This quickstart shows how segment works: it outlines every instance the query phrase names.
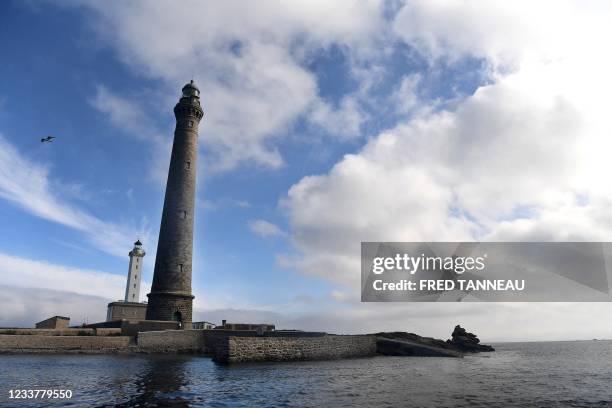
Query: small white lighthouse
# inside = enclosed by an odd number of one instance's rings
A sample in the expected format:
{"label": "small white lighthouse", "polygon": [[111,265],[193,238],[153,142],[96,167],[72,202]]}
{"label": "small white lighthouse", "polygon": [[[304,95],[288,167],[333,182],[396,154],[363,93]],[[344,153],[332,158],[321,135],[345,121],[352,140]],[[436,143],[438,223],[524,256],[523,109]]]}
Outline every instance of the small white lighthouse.
{"label": "small white lighthouse", "polygon": [[126,289],[125,294],[125,302],[139,302],[140,288],[143,258],[146,254],[142,248],[142,244],[138,239],[134,244],[134,248],[129,253],[130,260],[129,265]]}
{"label": "small white lighthouse", "polygon": [[129,264],[126,288],[124,301],[117,301],[109,303],[107,309],[107,321],[132,320],[145,320],[147,303],[140,303],[140,286],[143,264],[143,258],[146,253],[142,248],[142,244],[138,239],[134,244],[133,248],[129,253],[130,260]]}

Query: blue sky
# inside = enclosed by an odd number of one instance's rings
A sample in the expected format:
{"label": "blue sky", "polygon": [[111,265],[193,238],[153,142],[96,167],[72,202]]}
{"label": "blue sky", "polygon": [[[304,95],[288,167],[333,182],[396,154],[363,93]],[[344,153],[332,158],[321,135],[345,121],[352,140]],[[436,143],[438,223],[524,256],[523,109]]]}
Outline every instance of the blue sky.
{"label": "blue sky", "polygon": [[[584,9],[568,1],[544,24],[540,18],[551,10],[543,3],[524,18],[525,3],[514,7],[489,4],[479,14],[467,3],[389,1],[239,5],[198,2],[176,6],[164,1],[97,4],[89,1],[45,2],[5,1],[0,4],[0,145],[6,153],[0,157],[0,269],[10,301],[21,305],[0,318],[0,325],[27,325],[50,314],[72,314],[73,321],[103,318],[105,301],[121,298],[131,243],[140,237],[146,249],[144,282],[151,282],[174,120],[172,110],[183,84],[193,78],[200,87],[205,114],[200,130],[193,283],[197,319],[243,318],[272,319],[286,326],[346,331],[389,329],[407,325],[441,335],[463,314],[476,324],[487,321],[492,311],[431,305],[418,314],[404,305],[359,305],[358,247],[361,240],[606,239],[608,232],[606,201],[610,192],[596,176],[609,164],[595,153],[609,146],[599,136],[608,125],[596,106],[608,62],[557,35],[576,7],[585,27],[598,25],[599,5]],[[600,67],[582,87],[573,86],[596,61]],[[598,37],[586,29],[583,39],[597,46]],[[508,338],[502,328],[490,330],[489,337]],[[58,137],[53,144],[39,143],[46,134]],[[512,315],[514,310],[497,305],[496,313]],[[421,316],[441,316],[432,327]],[[14,270],[33,265],[23,277]],[[545,313],[561,316],[553,307]]]}
{"label": "blue sky", "polygon": [[[132,102],[148,98],[147,91],[156,86],[155,81],[133,72],[120,63],[112,50],[102,44],[90,47],[98,40],[88,27],[83,12],[42,4],[33,9],[23,4],[7,2],[3,6],[1,44],[5,61],[13,61],[0,67],[4,79],[1,92],[3,96],[3,133],[8,141],[33,162],[49,168],[49,177],[72,191],[58,193],[72,203],[101,219],[134,226],[133,241],[139,236],[141,223],[155,235],[161,214],[164,185],[147,178],[149,162],[158,158],[151,157],[147,140],[134,140],[124,136],[125,130],[113,125],[90,103],[100,85],[131,95],[139,95]],[[248,220],[265,217],[282,221],[278,213],[277,202],[280,195],[305,174],[316,173],[328,167],[347,146],[328,146],[328,156],[320,160],[311,144],[299,140],[286,143],[279,148],[291,159],[279,172],[251,167],[213,174],[198,186],[200,203],[195,247],[198,270],[195,280],[215,289],[227,282],[234,286],[245,275],[258,275],[268,285],[276,281],[269,276],[281,273],[275,265],[274,252],[283,249],[283,244],[274,239],[263,240],[249,232]],[[112,256],[83,241],[83,236],[73,230],[22,211],[12,203],[3,201],[1,206],[5,226],[12,234],[2,234],[2,247],[12,254],[63,263],[69,259],[72,266],[94,268],[125,275],[126,257]],[[159,116],[150,116],[151,125],[171,138],[175,121],[170,103]],[[343,59],[342,55],[322,52],[320,59],[324,66]],[[47,134],[59,137],[54,144],[40,144],[39,139]],[[309,284],[294,276],[287,276],[289,286]],[[329,83],[330,98],[337,96],[335,83]],[[204,153],[201,158],[201,174],[206,173],[206,157]],[[143,101],[145,108],[149,103],[160,105],[159,101]],[[256,288],[259,280],[255,279],[247,283]],[[326,82],[326,72],[321,72],[321,84]],[[174,97],[178,100],[181,87],[177,87]],[[204,108],[209,104],[203,91]],[[318,290],[323,286],[314,284],[313,289]],[[296,122],[295,131],[299,132],[300,124]],[[312,150],[305,157],[304,148]],[[301,139],[308,135],[295,135]]]}

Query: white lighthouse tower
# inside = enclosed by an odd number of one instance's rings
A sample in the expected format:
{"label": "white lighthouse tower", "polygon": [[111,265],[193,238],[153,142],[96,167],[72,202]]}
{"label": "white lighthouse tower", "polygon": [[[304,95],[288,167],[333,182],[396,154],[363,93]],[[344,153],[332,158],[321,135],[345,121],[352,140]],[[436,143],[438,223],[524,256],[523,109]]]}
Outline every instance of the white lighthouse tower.
{"label": "white lighthouse tower", "polygon": [[138,239],[134,244],[134,248],[129,253],[130,260],[124,302],[139,302],[140,286],[142,271],[142,259],[146,254],[142,248],[142,244]]}
{"label": "white lighthouse tower", "polygon": [[124,300],[115,301],[108,304],[106,321],[133,320],[145,320],[147,304],[140,302],[140,287],[143,264],[143,258],[146,253],[142,248],[142,244],[138,239],[134,244],[133,248],[129,253],[130,259]]}

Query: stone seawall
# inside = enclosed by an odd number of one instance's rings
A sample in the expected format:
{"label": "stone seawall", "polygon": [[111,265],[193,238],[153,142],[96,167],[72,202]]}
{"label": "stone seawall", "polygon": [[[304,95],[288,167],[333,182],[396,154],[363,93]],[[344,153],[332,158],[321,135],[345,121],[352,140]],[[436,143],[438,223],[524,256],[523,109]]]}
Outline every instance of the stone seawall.
{"label": "stone seawall", "polygon": [[160,331],[142,332],[138,334],[137,343],[140,350],[146,352],[157,353],[180,352],[206,352],[205,340],[201,330],[168,330],[166,331]]}
{"label": "stone seawall", "polygon": [[179,328],[179,322],[171,321],[134,320],[123,319],[97,323],[85,326],[91,330],[101,331],[99,330],[115,329],[119,329],[122,335],[127,336],[136,336],[141,332],[171,330],[175,330]]}
{"label": "stone seawall", "polygon": [[300,337],[299,333],[290,333],[286,336],[271,332],[263,336],[257,336],[256,331],[204,330],[176,330],[138,333],[138,349],[143,352],[158,353],[186,352],[191,353],[204,353],[212,356],[215,361],[225,363],[264,361],[322,360],[371,356],[376,354],[376,337],[372,335],[329,335],[305,333]]}
{"label": "stone seawall", "polygon": [[25,329],[17,328],[15,329],[0,329],[0,335],[4,334],[9,335],[25,335],[48,336],[84,336],[82,335],[91,336],[116,336],[121,334],[121,328],[100,328],[96,329],[88,328],[76,328],[54,329]]}
{"label": "stone seawall", "polygon": [[123,350],[128,348],[130,337],[118,336],[50,336],[28,335],[0,335],[0,350],[13,351],[34,351],[38,350],[43,351],[89,350],[105,351],[112,350]]}
{"label": "stone seawall", "polygon": [[218,347],[213,357],[215,361],[225,363],[268,361],[324,360],[372,356],[376,354],[376,338],[372,335],[327,335],[318,337],[241,337],[231,336],[227,338],[223,347]]}
{"label": "stone seawall", "polygon": [[15,335],[27,335],[50,336],[68,336],[89,335],[93,335],[95,334],[93,329],[85,328],[80,329],[68,328],[63,329],[1,329],[0,334]]}
{"label": "stone seawall", "polygon": [[138,334],[137,344],[140,351],[152,353],[202,353],[212,355],[217,354],[219,348],[226,347],[227,342],[227,338],[231,335],[250,337],[257,336],[255,331],[204,330],[199,328],[192,330],[173,330],[142,332]]}

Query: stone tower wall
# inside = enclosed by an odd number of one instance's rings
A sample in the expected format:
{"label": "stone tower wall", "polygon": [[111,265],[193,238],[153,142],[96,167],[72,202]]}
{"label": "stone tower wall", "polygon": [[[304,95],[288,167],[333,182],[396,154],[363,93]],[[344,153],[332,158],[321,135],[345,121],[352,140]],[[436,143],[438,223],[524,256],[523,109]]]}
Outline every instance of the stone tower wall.
{"label": "stone tower wall", "polygon": [[176,125],[164,203],[152,286],[146,316],[147,320],[175,320],[175,313],[180,312],[184,327],[191,327],[192,315],[192,297],[191,290],[193,234],[196,179],[196,166],[198,146],[198,124],[203,115],[198,98],[189,98],[183,97],[175,107]]}

